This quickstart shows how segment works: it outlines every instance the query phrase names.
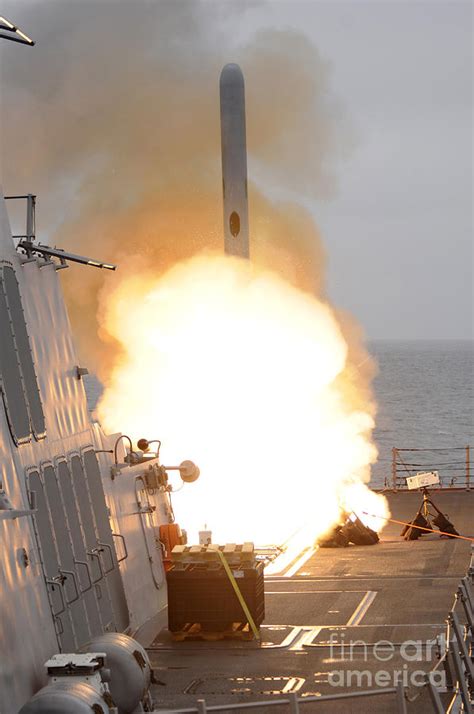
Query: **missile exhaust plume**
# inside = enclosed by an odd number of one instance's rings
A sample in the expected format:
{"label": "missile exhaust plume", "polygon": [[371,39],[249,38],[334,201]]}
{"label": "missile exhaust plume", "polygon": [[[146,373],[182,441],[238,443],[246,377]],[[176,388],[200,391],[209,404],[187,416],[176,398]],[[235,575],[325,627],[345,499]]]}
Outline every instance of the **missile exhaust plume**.
{"label": "missile exhaust plume", "polygon": [[[128,4],[95,3],[93,24],[83,3],[46,3],[24,3],[14,11],[18,21],[34,29],[36,43],[33,67],[30,54],[5,52],[2,58],[3,128],[2,164],[9,176],[9,192],[20,193],[32,184],[38,196],[37,223],[41,240],[84,255],[99,254],[120,267],[114,275],[71,267],[64,282],[69,311],[82,356],[107,386],[99,412],[107,429],[130,431],[135,438],[154,435],[163,440],[163,454],[197,460],[203,476],[194,486],[201,503],[219,504],[195,518],[191,485],[175,496],[176,508],[197,527],[206,521],[226,539],[246,522],[245,538],[277,539],[280,528],[265,513],[285,502],[291,505],[289,520],[311,520],[308,538],[314,535],[352,492],[351,501],[373,498],[366,486],[376,454],[371,438],[375,408],[369,381],[375,371],[353,319],[327,304],[324,286],[324,252],[313,216],[304,205],[334,195],[336,166],[353,142],[346,114],[331,89],[331,68],[307,38],[295,32],[263,28],[234,30],[242,15],[260,4],[163,0]],[[252,266],[236,258],[223,258],[222,200],[218,81],[220,71],[228,61],[239,63],[245,75]],[[58,63],[58,42],[67,48]],[[281,522],[282,538],[291,529]],[[245,492],[247,509],[239,509]],[[378,512],[366,502],[366,512]]]}
{"label": "missile exhaust plume", "polygon": [[[365,485],[377,453],[369,437],[374,424],[372,416],[354,404],[343,379],[347,366],[347,346],[331,306],[292,286],[275,273],[257,268],[243,259],[203,255],[178,264],[163,275],[144,284],[137,277],[122,281],[114,294],[108,296],[103,319],[107,331],[120,343],[124,354],[112,371],[98,412],[102,424],[113,433],[119,426],[135,439],[145,435],[162,439],[162,459],[174,462],[186,453],[199,463],[202,478],[175,496],[175,512],[194,538],[204,523],[210,524],[217,541],[239,542],[250,537],[260,543],[280,543],[295,531],[303,532],[306,543],[324,532],[339,519],[342,510],[368,510],[386,516],[385,500],[369,491]],[[124,324],[133,326],[131,334],[124,330]]]}

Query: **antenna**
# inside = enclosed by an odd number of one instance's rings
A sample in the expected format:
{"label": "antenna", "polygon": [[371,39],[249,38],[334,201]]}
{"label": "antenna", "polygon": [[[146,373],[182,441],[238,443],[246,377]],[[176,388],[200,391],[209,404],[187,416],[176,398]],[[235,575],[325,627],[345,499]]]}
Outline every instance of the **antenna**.
{"label": "antenna", "polygon": [[[34,46],[35,42],[22,31],[21,29],[14,25],[4,17],[0,16],[0,38],[6,39],[11,41],[30,46]],[[11,34],[4,34],[9,33]]]}

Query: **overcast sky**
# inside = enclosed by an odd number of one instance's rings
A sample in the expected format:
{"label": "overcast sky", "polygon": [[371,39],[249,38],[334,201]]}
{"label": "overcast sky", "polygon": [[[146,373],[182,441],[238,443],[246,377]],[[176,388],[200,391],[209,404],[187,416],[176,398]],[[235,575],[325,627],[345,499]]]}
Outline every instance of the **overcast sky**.
{"label": "overcast sky", "polygon": [[[259,28],[293,28],[308,36],[331,67],[331,90],[341,103],[354,134],[353,147],[337,165],[337,190],[330,200],[317,195],[301,197],[320,225],[328,257],[328,290],[335,304],[350,311],[363,326],[369,338],[473,338],[473,254],[472,169],[473,165],[472,108],[472,6],[470,2],[428,0],[424,2],[361,0],[320,2],[278,1],[245,4],[236,0],[222,0],[231,6],[243,9],[234,25],[235,38],[244,40]],[[35,33],[27,24],[26,2],[5,3],[12,20],[16,7],[22,7],[21,17],[25,31]],[[94,1],[84,6],[93,20]],[[259,171],[250,155],[249,171]],[[79,0],[58,0],[63,6]],[[121,0],[109,3],[111,12]]]}
{"label": "overcast sky", "polygon": [[[273,2],[271,24],[296,27],[309,35],[332,66],[332,88],[342,102],[358,133],[354,152],[340,165],[338,193],[332,202],[316,202],[313,210],[321,227],[328,254],[329,291],[336,303],[355,314],[371,338],[473,338],[473,132],[472,4],[468,2],[382,2],[351,2]],[[247,22],[268,22],[268,11],[261,9],[248,13]]]}

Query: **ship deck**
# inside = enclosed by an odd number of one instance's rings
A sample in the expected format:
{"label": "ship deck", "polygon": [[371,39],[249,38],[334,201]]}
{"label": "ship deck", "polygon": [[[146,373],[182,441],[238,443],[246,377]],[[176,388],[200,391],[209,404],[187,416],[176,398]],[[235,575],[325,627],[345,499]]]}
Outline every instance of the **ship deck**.
{"label": "ship deck", "polygon": [[[452,605],[457,585],[469,566],[471,548],[468,541],[445,539],[430,533],[416,541],[406,542],[400,536],[400,526],[389,524],[382,533],[380,543],[374,546],[351,546],[341,549],[319,549],[288,578],[283,574],[266,577],[266,617],[261,630],[262,643],[229,640],[213,642],[199,641],[174,642],[167,631],[163,630],[148,649],[160,685],[154,685],[153,694],[158,709],[170,709],[195,705],[198,698],[205,698],[206,704],[231,703],[270,698],[289,691],[297,691],[299,697],[358,691],[377,688],[375,673],[386,672],[383,687],[393,686],[394,678],[401,677],[411,686],[413,672],[430,670],[436,662],[436,648],[431,644],[437,635],[445,631],[446,616]],[[448,515],[460,534],[472,536],[474,532],[474,491],[449,490],[431,493],[435,503]],[[301,711],[331,713],[397,711],[394,694],[305,706]],[[387,493],[393,518],[405,521],[413,518],[421,500],[418,492]],[[431,712],[429,700],[424,694],[408,705],[408,712]]]}

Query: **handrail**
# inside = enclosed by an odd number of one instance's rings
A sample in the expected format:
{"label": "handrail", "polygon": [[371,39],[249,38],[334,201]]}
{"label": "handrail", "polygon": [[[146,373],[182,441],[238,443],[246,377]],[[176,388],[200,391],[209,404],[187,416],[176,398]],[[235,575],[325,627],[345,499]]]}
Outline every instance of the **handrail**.
{"label": "handrail", "polygon": [[[350,700],[354,698],[377,696],[381,696],[391,694],[397,694],[398,712],[401,714],[405,714],[406,710],[403,695],[403,688],[400,683],[396,688],[384,688],[369,690],[365,690],[361,692],[351,692],[331,695],[311,696],[299,698],[296,693],[290,693],[286,697],[272,700],[263,700],[251,702],[211,705],[207,705],[204,699],[197,700],[195,707],[188,707],[179,709],[165,710],[159,710],[159,714],[205,714],[208,712],[218,712],[237,711],[247,709],[269,708],[290,705],[290,710],[291,714],[299,714],[300,710],[299,708],[302,704],[344,700]],[[399,697],[401,692],[402,698]]]}
{"label": "handrail", "polygon": [[127,559],[128,557],[128,550],[126,544],[125,538],[122,534],[114,533],[112,531],[112,536],[121,539],[123,547],[124,553],[124,554],[121,558],[117,558],[117,562],[120,563]]}
{"label": "handrail", "polygon": [[[406,486],[405,479],[407,475],[411,476],[420,471],[440,470],[441,474],[445,473],[444,482],[441,477],[442,488],[464,488],[468,490],[472,490],[471,467],[471,448],[469,444],[464,446],[439,448],[420,448],[392,447],[391,454],[391,476],[385,478],[385,486],[388,487],[390,481],[393,490],[405,490]],[[413,454],[410,461],[405,461],[407,454]],[[426,462],[426,454],[430,456]],[[451,452],[457,452],[450,457]]]}
{"label": "handrail", "polygon": [[91,557],[96,559],[99,568],[100,574],[98,578],[92,580],[93,584],[95,584],[102,580],[104,576],[104,574],[100,557],[99,553],[99,549],[95,548],[85,552]]}
{"label": "handrail", "polygon": [[65,612],[66,608],[67,607],[62,588],[62,580],[61,576],[56,576],[52,578],[45,578],[47,584],[52,586],[52,588],[58,587],[58,592],[59,592],[62,604],[62,609],[56,612],[53,612],[53,616],[56,617]]}
{"label": "handrail", "polygon": [[85,566],[89,584],[85,589],[81,589],[81,594],[87,592],[92,589],[92,585],[93,585],[91,576],[89,563],[85,561],[83,561],[75,559],[75,561],[74,559],[75,564]]}
{"label": "handrail", "polygon": [[76,574],[72,571],[61,569],[59,569],[59,573],[60,573],[63,579],[60,586],[64,587],[64,581],[67,580],[67,576],[71,576],[73,581],[75,592],[75,596],[71,599],[65,599],[68,606],[79,600],[80,594]]}
{"label": "handrail", "polygon": [[[453,692],[452,698],[446,709],[444,709],[438,691],[432,682],[428,681],[428,674],[426,684],[434,712],[441,714],[452,711],[455,705],[462,703],[463,711],[469,714],[473,714],[472,698],[474,694],[474,664],[471,658],[470,649],[471,644],[474,639],[474,622],[473,618],[474,600],[470,581],[474,578],[474,547],[472,547],[471,561],[467,575],[463,578],[456,592],[453,606],[448,614],[446,636],[447,649],[441,660],[446,674],[446,680],[447,690]],[[462,604],[466,618],[466,624],[462,626],[456,608],[460,603]]]}
{"label": "handrail", "polygon": [[115,564],[112,547],[110,544],[104,542],[98,541],[97,542],[100,547],[101,545],[102,551],[104,547],[108,550],[111,563],[111,567],[107,569],[104,570],[104,574],[106,575],[113,571],[115,568]]}

